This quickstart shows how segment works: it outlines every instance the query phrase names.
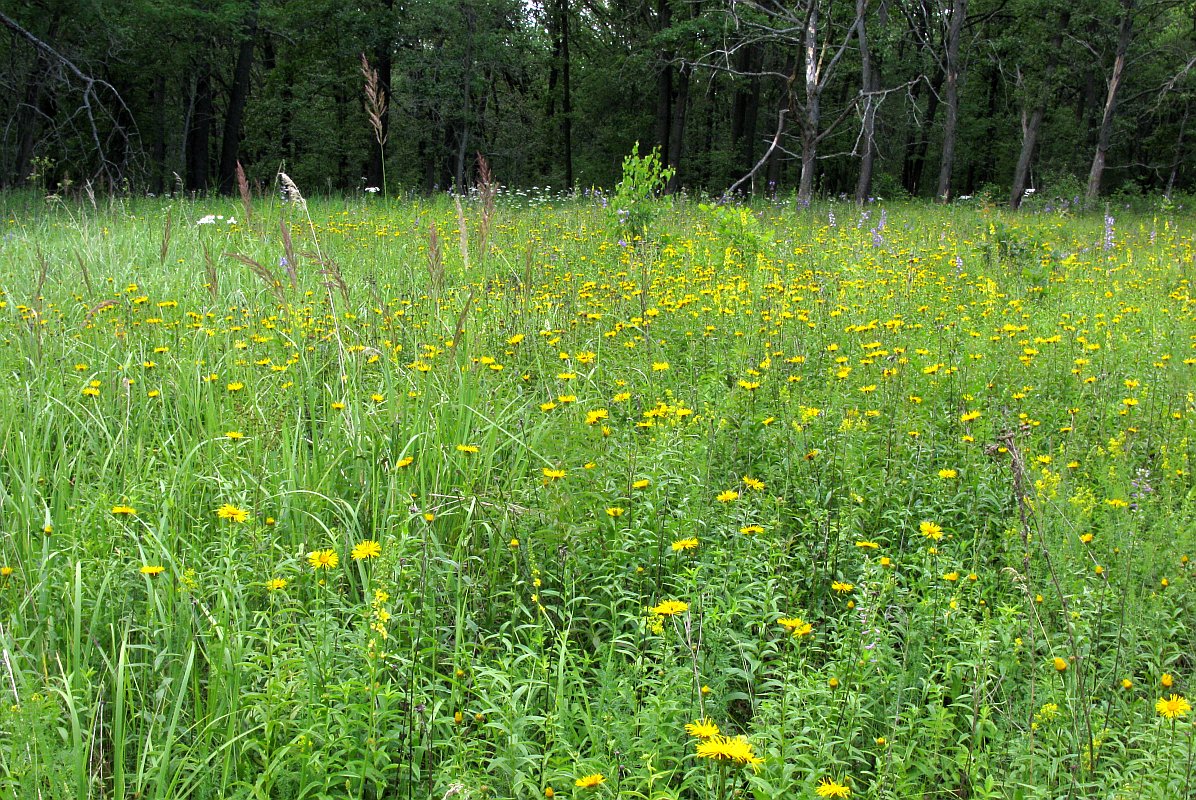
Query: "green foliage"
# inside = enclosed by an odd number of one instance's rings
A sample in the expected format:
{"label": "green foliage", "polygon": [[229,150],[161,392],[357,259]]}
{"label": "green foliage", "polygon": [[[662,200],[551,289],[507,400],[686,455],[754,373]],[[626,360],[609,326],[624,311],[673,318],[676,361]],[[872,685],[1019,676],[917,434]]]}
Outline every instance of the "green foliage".
{"label": "green foliage", "polygon": [[659,146],[644,156],[639,156],[639,142],[635,143],[631,153],[623,159],[622,178],[617,185],[611,203],[620,227],[632,236],[646,237],[652,220],[663,210],[661,196],[675,173],[673,168],[662,164]]}
{"label": "green foliage", "polygon": [[[900,204],[795,214],[788,204],[656,206],[650,247],[613,247],[620,230],[602,199],[501,199],[489,258],[468,262],[447,235],[435,268],[423,232],[461,224],[454,203],[308,199],[307,209],[260,201],[248,226],[238,202],[113,201],[104,209],[29,195],[2,197],[0,367],[22,378],[0,383],[0,514],[0,796],[30,797],[246,798],[539,797],[810,798],[832,781],[869,800],[944,795],[1026,800],[1127,795],[1169,800],[1192,793],[1192,714],[1167,721],[1154,705],[1171,692],[1191,699],[1196,610],[1193,369],[1190,224],[1181,214],[1118,215],[1115,244],[1098,248],[1104,219],[1079,213],[1012,215],[981,206]],[[705,718],[750,744],[757,767],[702,758],[686,725]],[[660,187],[658,163],[629,183]],[[575,782],[598,773],[604,782],[584,791]],[[463,202],[467,234],[480,212]]]}

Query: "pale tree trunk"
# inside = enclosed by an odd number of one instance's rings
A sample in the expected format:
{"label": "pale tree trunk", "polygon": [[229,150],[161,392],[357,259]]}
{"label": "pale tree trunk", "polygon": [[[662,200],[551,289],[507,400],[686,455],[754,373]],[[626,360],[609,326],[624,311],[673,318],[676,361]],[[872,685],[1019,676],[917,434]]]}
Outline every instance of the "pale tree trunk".
{"label": "pale tree trunk", "polygon": [[946,75],[945,120],[942,151],[936,196],[943,202],[949,201],[958,124],[960,67],[959,62],[959,49],[962,29],[967,13],[967,0],[954,0],[947,34],[946,51]]}
{"label": "pale tree trunk", "polygon": [[864,104],[861,135],[863,149],[855,194],[856,204],[863,205],[870,195],[874,167],[875,149],[875,101],[872,95],[877,89],[878,80],[869,49],[865,23],[867,0],[856,0],[856,24],[861,57],[861,86]]}
{"label": "pale tree trunk", "polygon": [[797,200],[801,205],[808,205],[812,198],[814,175],[816,168],[817,147],[819,138],[821,88],[819,81],[818,36],[819,12],[817,0],[811,0],[811,6],[806,22],[803,40],[805,85],[805,105],[801,121],[801,170]]}
{"label": "pale tree trunk", "polygon": [[1136,0],[1125,0],[1112,72],[1109,80],[1106,100],[1099,130],[1097,144],[1087,183],[1086,196],[1087,201],[1093,201],[1098,197],[1108,149],[1109,149],[1118,93],[1123,79],[1128,50],[1133,38],[1134,4]]}

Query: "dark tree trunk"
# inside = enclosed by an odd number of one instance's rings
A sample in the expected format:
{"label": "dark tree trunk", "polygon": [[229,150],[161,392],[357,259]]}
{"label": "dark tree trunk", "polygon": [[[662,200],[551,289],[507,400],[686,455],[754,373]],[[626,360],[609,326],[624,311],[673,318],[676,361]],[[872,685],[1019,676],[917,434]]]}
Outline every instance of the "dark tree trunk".
{"label": "dark tree trunk", "polygon": [[239,47],[229,102],[223,132],[220,165],[220,191],[225,194],[233,193],[236,181],[236,165],[238,160],[242,125],[249,92],[258,22],[259,0],[254,0],[250,7],[244,26],[244,35]]}
{"label": "dark tree trunk", "polygon": [[954,0],[947,34],[945,79],[946,85],[945,111],[946,115],[936,195],[940,201],[947,202],[951,196],[950,192],[958,125],[960,68],[959,59],[959,49],[962,29],[967,13],[967,0]]}
{"label": "dark tree trunk", "polygon": [[[656,120],[656,143],[663,149],[668,149],[670,141],[670,127],[672,116],[673,92],[673,75],[674,69],[672,65],[673,53],[667,50],[661,54],[660,70],[657,77]],[[672,11],[668,0],[657,0],[657,31],[662,32],[670,26]]]}
{"label": "dark tree trunk", "polygon": [[1178,171],[1180,166],[1183,162],[1184,154],[1184,137],[1189,116],[1190,103],[1185,102],[1183,115],[1176,140],[1174,156],[1164,194],[1169,197],[1171,196],[1175,183]]}
{"label": "dark tree trunk", "polygon": [[932,80],[926,115],[923,126],[919,132],[919,138],[910,167],[910,179],[909,191],[915,195],[919,193],[927,156],[931,135],[940,105],[941,91],[945,75],[941,72],[937,72]]}
{"label": "dark tree trunk", "polygon": [[670,194],[677,192],[681,184],[681,174],[680,165],[683,148],[688,108],[688,97],[692,68],[687,64],[678,69],[678,78],[668,145],[667,162],[674,170],[673,176],[670,180],[666,190]]}
{"label": "dark tree trunk", "polygon": [[1134,8],[1135,0],[1125,0],[1123,10],[1113,68],[1108,84],[1108,90],[1098,134],[1094,156],[1090,170],[1086,190],[1086,198],[1090,203],[1098,197],[1110,142],[1119,89],[1123,79],[1128,51],[1133,37]]}
{"label": "dark tree trunk", "polygon": [[196,79],[194,87],[193,109],[187,135],[187,169],[186,188],[193,192],[205,191],[209,186],[210,143],[213,114],[212,88],[210,66],[204,63],[196,71]]}
{"label": "dark tree trunk", "polygon": [[561,48],[562,115],[561,124],[561,131],[565,176],[565,189],[572,190],[574,184],[573,165],[571,74],[570,43],[570,9],[568,0],[558,0],[559,25]]}
{"label": "dark tree trunk", "polygon": [[1029,169],[1046,108],[1042,105],[1037,105],[1031,112],[1028,117],[1023,116],[1023,136],[1022,145],[1015,171],[1011,192],[1010,206],[1014,211],[1019,207],[1024,196],[1029,173]]}
{"label": "dark tree trunk", "polygon": [[158,74],[155,78],[151,96],[153,107],[154,131],[150,154],[151,162],[151,177],[150,190],[156,194],[161,194],[166,186],[166,177],[169,172],[166,162],[167,145],[166,96],[166,80],[164,74]]}
{"label": "dark tree trunk", "polygon": [[855,197],[857,204],[863,205],[870,195],[873,175],[876,146],[875,141],[875,98],[871,95],[878,90],[879,80],[869,47],[865,20],[868,0],[856,0],[857,34],[861,58],[861,91],[865,95],[861,135],[863,143],[859,173],[855,190]]}

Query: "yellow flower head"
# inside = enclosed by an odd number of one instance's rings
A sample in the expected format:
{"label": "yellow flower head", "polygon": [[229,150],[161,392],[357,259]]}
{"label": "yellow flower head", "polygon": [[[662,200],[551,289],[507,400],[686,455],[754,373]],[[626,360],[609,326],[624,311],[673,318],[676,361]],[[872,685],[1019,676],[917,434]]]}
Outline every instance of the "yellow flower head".
{"label": "yellow flower head", "polygon": [[1155,706],[1158,713],[1167,719],[1173,720],[1186,715],[1190,711],[1192,707],[1188,700],[1182,696],[1177,694],[1172,694],[1167,698],[1161,698],[1157,701]]}
{"label": "yellow flower head", "polygon": [[750,742],[745,737],[731,737],[715,735],[698,743],[696,753],[698,757],[719,761],[728,761],[743,765],[751,765],[756,768],[764,760],[756,755]]}
{"label": "yellow flower head", "polygon": [[381,548],[379,543],[375,540],[366,539],[358,543],[352,548],[351,557],[355,560],[367,560],[375,558],[381,555]]}
{"label": "yellow flower head", "polygon": [[667,600],[649,610],[653,613],[662,616],[672,616],[683,613],[689,609],[689,604],[682,601],[674,600]]}
{"label": "yellow flower head", "polygon": [[582,777],[576,780],[575,784],[578,788],[587,789],[593,789],[605,782],[605,777],[600,773],[593,773]]}
{"label": "yellow flower head", "polygon": [[840,783],[828,777],[824,777],[820,782],[816,790],[817,796],[825,798],[849,798],[851,793],[849,788],[846,784]]}
{"label": "yellow flower head", "polygon": [[699,545],[698,539],[694,538],[687,538],[674,541],[671,545],[671,549],[675,552],[680,552],[685,550],[696,549]]}
{"label": "yellow flower head", "polygon": [[248,511],[226,503],[217,509],[217,515],[220,519],[229,520],[238,523],[242,523],[248,520],[250,515]]}
{"label": "yellow flower head", "polygon": [[1068,666],[1067,660],[1061,657],[1054,657],[1052,662],[1055,669],[1061,673],[1067,670]]}
{"label": "yellow flower head", "polygon": [[160,565],[144,565],[139,570],[141,574],[153,577],[162,574],[166,569]]}
{"label": "yellow flower head", "polygon": [[313,551],[308,554],[308,562],[314,570],[329,570],[338,566],[339,562],[339,557],[335,551],[330,549]]}
{"label": "yellow flower head", "polygon": [[788,630],[796,637],[803,637],[812,633],[812,625],[798,616],[793,618],[781,618],[777,620],[779,624]]}
{"label": "yellow flower head", "polygon": [[929,539],[936,541],[940,540],[943,536],[943,529],[937,523],[930,521],[922,521],[919,526],[919,530],[922,535]]}
{"label": "yellow flower head", "polygon": [[689,735],[696,738],[707,739],[719,735],[719,729],[717,725],[707,718],[703,718],[687,724],[683,727]]}

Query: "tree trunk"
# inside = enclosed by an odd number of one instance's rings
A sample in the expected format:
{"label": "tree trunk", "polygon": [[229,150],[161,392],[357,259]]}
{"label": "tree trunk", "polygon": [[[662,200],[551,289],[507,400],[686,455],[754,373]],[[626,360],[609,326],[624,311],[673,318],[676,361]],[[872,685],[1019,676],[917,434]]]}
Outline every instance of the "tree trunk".
{"label": "tree trunk", "polygon": [[692,67],[687,64],[678,69],[678,79],[673,106],[673,115],[670,127],[670,134],[667,158],[667,164],[674,169],[674,174],[665,190],[670,194],[677,192],[680,186],[681,177],[680,172],[680,164],[683,146],[688,107],[688,98],[690,79]]}
{"label": "tree trunk", "polygon": [[[670,145],[670,127],[672,116],[673,90],[673,68],[672,64],[673,54],[667,51],[661,54],[662,63],[657,79],[656,122],[656,143],[665,150]],[[672,12],[668,0],[657,0],[657,32],[662,32],[670,26]]]}
{"label": "tree trunk", "polygon": [[919,137],[915,153],[910,165],[910,178],[909,191],[916,196],[920,191],[921,183],[926,163],[931,135],[941,101],[942,94],[941,90],[945,77],[941,71],[937,71],[931,81],[931,91],[928,99],[927,110],[923,125],[919,131]]}
{"label": "tree trunk", "polygon": [[166,187],[168,171],[166,160],[167,149],[166,82],[165,75],[159,74],[155,78],[151,96],[153,105],[154,131],[151,149],[151,176],[150,190],[155,194],[161,194]]}
{"label": "tree trunk", "polygon": [[223,132],[220,165],[220,191],[227,195],[234,191],[243,117],[248,98],[258,22],[259,0],[254,0],[250,7],[244,26],[244,37],[239,45],[232,86]]}
{"label": "tree trunk", "polygon": [[187,136],[187,179],[186,186],[189,191],[196,192],[207,190],[209,182],[210,143],[213,111],[211,75],[210,66],[205,63],[197,68],[194,92],[194,105]]}
{"label": "tree trunk", "polygon": [[1061,11],[1056,31],[1051,40],[1041,86],[1034,100],[1034,105],[1028,117],[1023,113],[1023,140],[1011,187],[1010,206],[1011,210],[1017,210],[1023,200],[1030,168],[1041,124],[1045,114],[1046,102],[1051,91],[1055,68],[1064,33],[1070,18],[1070,11]]}
{"label": "tree trunk", "polygon": [[1098,197],[1107,154],[1109,148],[1118,93],[1123,79],[1128,50],[1133,36],[1134,6],[1136,0],[1125,0],[1112,72],[1108,84],[1108,90],[1093,160],[1087,182],[1086,198],[1090,203]]}
{"label": "tree trunk", "polygon": [[1023,139],[1018,161],[1015,170],[1010,199],[1010,208],[1015,210],[1019,207],[1024,196],[1030,167],[1038,135],[1045,112],[1045,107],[1039,103],[1031,112],[1028,118],[1023,115]]}
{"label": "tree trunk", "polygon": [[861,61],[861,91],[865,95],[861,135],[864,150],[861,156],[860,167],[855,192],[855,200],[858,205],[863,205],[870,197],[876,147],[875,140],[875,104],[873,94],[877,89],[878,80],[877,71],[873,65],[867,37],[865,17],[867,8],[867,0],[856,0],[856,22]]}
{"label": "tree trunk", "polygon": [[1185,102],[1184,111],[1176,141],[1173,161],[1164,193],[1165,196],[1170,197],[1173,190],[1179,167],[1183,161],[1184,151],[1184,137],[1189,116],[1190,103]]}
{"label": "tree trunk", "polygon": [[819,21],[818,8],[816,3],[809,12],[803,37],[803,50],[805,81],[805,102],[801,122],[801,169],[797,199],[799,205],[808,206],[812,198],[816,166],[817,148],[819,139],[821,86],[819,80],[818,28]]}
{"label": "tree trunk", "polygon": [[561,46],[562,115],[561,128],[566,190],[572,190],[574,184],[572,132],[572,104],[570,75],[571,71],[570,54],[570,33],[569,29],[570,11],[568,0],[558,0],[559,25]]}
{"label": "tree trunk", "polygon": [[947,202],[951,196],[950,192],[958,123],[959,99],[959,48],[962,29],[967,12],[967,0],[954,0],[947,34],[946,51],[946,95],[945,110],[946,116],[943,137],[943,142],[936,195],[940,201]]}

